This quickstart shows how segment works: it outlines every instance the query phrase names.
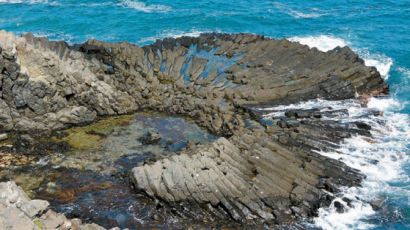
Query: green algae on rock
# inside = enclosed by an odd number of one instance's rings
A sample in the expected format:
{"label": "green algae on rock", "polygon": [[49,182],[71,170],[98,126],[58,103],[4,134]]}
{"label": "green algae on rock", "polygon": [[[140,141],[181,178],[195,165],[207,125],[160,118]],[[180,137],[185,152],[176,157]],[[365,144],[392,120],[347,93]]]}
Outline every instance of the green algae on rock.
{"label": "green algae on rock", "polygon": [[[190,146],[179,154],[170,154],[140,165],[136,164],[131,174],[136,191],[160,204],[169,213],[176,212],[176,216],[210,220],[231,220],[244,223],[282,224],[314,216],[321,205],[327,205],[323,198],[343,186],[357,186],[363,178],[361,174],[342,163],[320,155],[316,151],[332,146],[352,133],[367,132],[359,125],[349,125],[321,120],[319,115],[307,120],[292,120],[286,117],[278,121],[258,119],[252,108],[268,105],[284,104],[319,98],[331,100],[352,99],[363,94],[388,94],[389,88],[374,68],[365,66],[363,61],[348,47],[338,48],[325,52],[283,39],[276,40],[253,34],[203,34],[197,38],[187,37],[158,40],[152,45],[141,47],[127,43],[108,43],[95,40],[90,40],[83,44],[70,46],[63,42],[53,42],[27,34],[19,38],[10,33],[0,32],[2,92],[0,103],[3,118],[0,122],[3,131],[26,131],[59,129],[92,122],[103,116],[125,114],[138,110],[152,110],[185,116],[192,119],[200,126],[221,137],[216,142]],[[72,146],[79,148],[98,148],[107,132],[116,132],[109,128],[101,130],[88,130],[73,139]],[[105,164],[99,163],[87,167],[92,171]],[[81,140],[90,137],[83,147]]]}
{"label": "green algae on rock", "polygon": [[[22,165],[10,163],[0,171],[0,181],[12,180],[23,188],[27,195],[32,198],[49,200],[51,208],[68,216],[77,216],[85,219],[91,217],[101,225],[108,227],[113,225],[129,227],[142,224],[134,218],[145,218],[144,210],[153,206],[152,202],[147,202],[145,197],[136,197],[128,184],[127,173],[131,168],[161,155],[169,154],[182,149],[192,144],[209,142],[214,140],[213,136],[193,123],[179,117],[149,111],[115,117],[102,118],[97,122],[87,126],[75,127],[65,130],[58,131],[55,136],[48,139],[52,141],[72,143],[72,139],[77,140],[79,134],[87,144],[79,148],[75,145],[71,145],[65,152],[53,152],[49,149],[43,149],[51,152],[29,163]],[[141,143],[141,139],[149,130],[155,130],[161,138],[158,142],[147,145]],[[129,207],[135,207],[135,213],[129,213]],[[98,136],[98,142],[87,136]],[[76,211],[79,207],[83,211],[80,214]],[[107,212],[111,213],[109,217],[105,216]],[[88,140],[92,141],[89,145]]]}
{"label": "green algae on rock", "polygon": [[120,116],[104,118],[90,125],[86,126],[73,127],[67,130],[64,130],[64,137],[60,138],[52,137],[52,140],[59,142],[60,141],[65,141],[69,144],[71,148],[75,149],[92,150],[99,150],[103,147],[101,145],[104,138],[115,130],[119,126],[123,125],[127,125],[133,119],[134,115],[124,115]]}

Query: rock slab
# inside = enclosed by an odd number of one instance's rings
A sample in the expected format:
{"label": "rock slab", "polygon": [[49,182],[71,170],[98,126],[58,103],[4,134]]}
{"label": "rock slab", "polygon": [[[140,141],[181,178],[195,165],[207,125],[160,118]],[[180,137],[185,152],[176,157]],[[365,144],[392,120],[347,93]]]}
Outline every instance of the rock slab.
{"label": "rock slab", "polygon": [[32,200],[26,195],[22,189],[13,182],[0,182],[0,229],[7,230],[105,230],[105,228],[95,224],[84,224],[78,219],[68,219],[63,215],[55,212],[48,208],[49,204],[47,201],[41,200]]}
{"label": "rock slab", "polygon": [[[251,111],[253,107],[293,103],[318,98],[333,100],[353,99],[361,95],[384,94],[389,93],[389,88],[375,68],[366,66],[363,60],[348,47],[341,47],[325,52],[284,39],[276,40],[253,34],[225,34],[207,33],[195,38],[188,37],[159,39],[152,45],[141,47],[127,43],[110,43],[94,40],[90,40],[83,44],[70,46],[63,42],[54,42],[28,34],[18,37],[11,33],[0,31],[0,132],[20,132],[49,131],[92,122],[102,116],[125,114],[141,109],[146,109],[187,116],[214,134],[221,136],[215,143],[188,148],[181,153],[133,168],[131,175],[136,189],[177,215],[190,218],[258,223],[263,222],[277,224],[290,222],[314,216],[320,206],[327,204],[331,193],[336,192],[340,186],[358,186],[363,177],[360,173],[339,162],[320,155],[318,151],[328,149],[354,133],[369,133],[368,126],[361,124],[339,124],[321,120],[322,114],[312,111],[289,111],[283,120],[263,122]],[[152,133],[147,140],[157,141],[161,138]]]}

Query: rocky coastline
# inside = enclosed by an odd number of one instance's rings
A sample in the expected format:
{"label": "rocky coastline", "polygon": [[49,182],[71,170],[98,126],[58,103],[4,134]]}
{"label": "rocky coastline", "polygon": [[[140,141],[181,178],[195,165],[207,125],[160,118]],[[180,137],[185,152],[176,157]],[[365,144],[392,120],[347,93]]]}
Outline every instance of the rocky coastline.
{"label": "rocky coastline", "polygon": [[[39,230],[46,229],[56,229],[89,230],[103,230],[106,229],[96,224],[83,224],[80,219],[67,219],[64,215],[59,214],[48,208],[49,204],[46,200],[32,200],[26,195],[22,189],[13,182],[0,182],[0,228],[3,229]],[[111,230],[115,230],[119,228],[114,228]]]}
{"label": "rocky coastline", "polygon": [[[321,119],[348,111],[329,109],[325,112],[317,110],[288,109],[283,116],[266,118],[264,108],[295,103],[318,98],[329,100],[362,99],[372,95],[388,94],[389,88],[375,68],[365,66],[363,60],[348,47],[341,47],[325,52],[283,39],[276,40],[253,34],[203,34],[197,37],[168,38],[143,47],[127,43],[109,43],[93,40],[77,45],[51,41],[28,34],[20,37],[0,30],[0,133],[17,136],[19,141],[54,135],[56,131],[92,123],[103,117],[122,115],[144,110],[152,110],[187,117],[219,138],[211,143],[192,143],[180,152],[135,165],[128,174],[134,191],[155,202],[162,215],[207,222],[230,221],[240,224],[260,224],[271,227],[292,223],[317,215],[318,208],[328,206],[340,187],[359,186],[364,175],[340,162],[320,155],[317,151],[333,149],[345,138],[358,134],[371,137],[370,126],[359,122],[349,124]],[[28,158],[33,155],[33,145],[27,144],[16,150],[17,143],[7,147],[2,146],[2,151],[17,152]],[[39,148],[40,153],[42,149],[65,148],[64,143]],[[12,210],[6,201],[0,211]],[[1,192],[1,198],[7,200],[12,195]],[[16,187],[12,181],[0,186]],[[377,110],[368,116],[381,116]],[[28,217],[34,223],[33,216]]]}

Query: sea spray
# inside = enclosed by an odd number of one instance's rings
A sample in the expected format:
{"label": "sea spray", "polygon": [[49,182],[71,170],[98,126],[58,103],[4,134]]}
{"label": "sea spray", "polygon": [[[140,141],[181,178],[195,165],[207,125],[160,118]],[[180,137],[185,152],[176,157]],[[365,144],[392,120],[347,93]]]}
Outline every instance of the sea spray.
{"label": "sea spray", "polygon": [[[372,207],[371,202],[383,203],[383,199],[387,199],[401,194],[408,198],[402,202],[409,203],[408,197],[409,193],[407,189],[410,184],[410,179],[404,170],[410,163],[409,151],[410,135],[410,120],[408,115],[392,112],[400,109],[401,104],[391,98],[372,98],[366,106],[354,100],[336,101],[328,101],[319,99],[288,105],[259,109],[268,112],[264,118],[281,117],[287,111],[293,109],[317,109],[323,111],[339,110],[348,108],[348,113],[341,113],[336,117],[322,118],[345,123],[361,122],[372,126],[372,138],[357,135],[343,141],[338,148],[333,151],[319,151],[320,154],[334,159],[340,160],[349,166],[359,170],[367,176],[361,187],[341,188],[340,193],[330,195],[337,197],[332,202],[330,207],[320,208],[318,217],[313,219],[313,224],[306,224],[306,227],[319,227],[323,229],[367,229],[377,227],[381,224],[370,220],[377,214],[376,209],[381,207]],[[381,111],[383,115],[377,116],[369,115],[376,109]],[[399,186],[390,184],[398,182],[404,182]],[[383,216],[380,218],[397,218],[390,216]],[[400,209],[396,215],[400,216]],[[393,207],[386,207],[387,210]]]}

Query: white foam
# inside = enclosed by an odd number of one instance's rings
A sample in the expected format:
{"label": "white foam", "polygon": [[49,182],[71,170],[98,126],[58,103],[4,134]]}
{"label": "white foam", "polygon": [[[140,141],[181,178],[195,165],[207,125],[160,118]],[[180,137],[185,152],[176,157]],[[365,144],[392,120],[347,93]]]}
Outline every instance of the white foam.
{"label": "white foam", "polygon": [[367,106],[370,108],[374,108],[383,111],[399,111],[405,107],[406,103],[407,102],[400,102],[392,98],[381,99],[375,98],[371,98],[368,103]]}
{"label": "white foam", "polygon": [[322,152],[323,155],[340,160],[344,162],[351,167],[358,169],[367,176],[366,180],[362,183],[362,187],[347,189],[339,196],[349,197],[353,202],[353,208],[348,209],[347,214],[339,214],[333,207],[320,209],[319,213],[319,217],[314,220],[315,224],[324,229],[357,229],[369,227],[365,219],[371,217],[374,213],[369,205],[362,201],[369,201],[376,200],[379,194],[407,194],[410,192],[398,187],[395,188],[389,185],[389,182],[402,181],[408,181],[409,177],[404,170],[402,166],[410,164],[408,153],[407,144],[410,140],[410,135],[409,118],[407,115],[385,111],[385,115],[382,119],[387,123],[383,126],[375,122],[369,121],[372,125],[373,129],[372,133],[375,138],[376,143],[369,143],[359,136],[348,139],[342,145],[338,152]]}
{"label": "white foam", "polygon": [[398,70],[408,78],[410,78],[410,70],[406,68],[402,67],[399,67]]}
{"label": "white foam", "polygon": [[[334,207],[334,203],[333,201],[329,209],[319,209],[319,217],[314,220],[316,226],[326,230],[333,230],[356,229],[368,229],[372,227],[372,224],[361,223],[360,220],[364,215],[369,216],[375,214],[370,205],[365,204],[361,203],[354,203],[358,207],[354,209],[350,209],[344,213],[338,213]],[[346,205],[340,198],[334,200]]]}
{"label": "white foam", "polygon": [[365,62],[366,66],[374,66],[385,80],[389,78],[389,72],[393,64],[393,60],[389,57],[383,54],[372,54],[366,49],[361,48],[357,48],[351,45],[351,43],[340,38],[335,37],[331,35],[320,35],[318,36],[307,36],[301,37],[297,36],[289,38],[290,41],[298,42],[302,44],[307,45],[311,48],[315,47],[321,51],[325,52],[333,49],[337,47],[351,46],[352,50],[358,54]]}
{"label": "white foam", "polygon": [[321,14],[319,13],[304,13],[292,10],[290,14],[296,18],[315,18],[327,15],[326,13]]}
{"label": "white foam", "polygon": [[339,47],[343,47],[348,45],[351,44],[342,39],[333,36],[327,35],[321,35],[317,36],[307,36],[303,37],[295,36],[288,39],[291,41],[298,42],[302,44],[307,45],[311,48],[315,47],[321,51],[325,52],[333,49],[339,46]]}
{"label": "white foam", "polygon": [[274,107],[270,108],[257,108],[257,110],[264,111],[272,111],[264,116],[265,118],[276,117],[284,116],[285,110],[296,109],[319,109],[322,111],[348,109],[349,113],[355,116],[360,116],[363,111],[359,109],[362,107],[354,100],[335,101],[331,101],[320,99],[315,99],[313,100],[305,101],[294,104],[284,105]]}
{"label": "white foam", "polygon": [[283,4],[276,2],[273,3],[276,8],[289,15],[295,18],[317,18],[322,16],[329,15],[326,13],[320,13],[319,14],[320,10],[316,8],[311,8],[309,13],[305,13],[303,12],[297,11]]}
{"label": "white foam", "polygon": [[[393,112],[400,109],[405,105],[392,98],[371,98],[366,108],[352,100],[338,101],[328,101],[318,99],[291,105],[260,109],[267,111],[274,111],[266,116],[272,116],[283,115],[283,110],[292,109],[311,109],[315,108],[323,111],[331,108],[335,110],[348,108],[349,114],[341,114],[335,119],[343,122],[349,122],[360,121],[369,124],[372,128],[371,133],[374,141],[369,141],[368,137],[356,136],[347,139],[341,144],[339,148],[332,151],[319,153],[325,156],[342,161],[352,168],[358,169],[368,177],[362,183],[362,187],[342,188],[342,192],[337,197],[328,208],[323,208],[319,209],[319,216],[313,220],[313,227],[318,227],[327,230],[368,229],[376,226],[374,226],[365,220],[371,218],[376,213],[368,203],[369,202],[377,199],[380,194],[394,195],[399,194],[410,195],[410,191],[405,188],[399,187],[393,187],[388,183],[401,181],[402,182],[410,181],[410,177],[406,173],[404,168],[410,164],[410,156],[408,146],[410,142],[410,120],[409,115]],[[384,112],[384,115],[375,117],[362,116],[369,109],[378,109]],[[347,210],[343,213],[338,213],[333,203],[337,201],[344,205]],[[342,196],[350,199],[353,207],[349,208],[346,203],[342,200]]]}
{"label": "white foam", "polygon": [[388,73],[393,63],[391,58],[388,58],[383,60],[369,59],[364,59],[366,65],[369,66],[373,66],[377,68],[377,69],[384,78],[385,79],[389,78],[388,77]]}
{"label": "white foam", "polygon": [[212,31],[208,30],[202,30],[192,29],[192,30],[187,32],[181,31],[172,30],[170,31],[163,31],[162,33],[155,35],[157,36],[152,36],[140,39],[138,42],[140,44],[146,43],[148,42],[152,42],[158,39],[171,38],[176,38],[184,36],[197,37],[201,35],[199,34],[210,32]]}
{"label": "white foam", "polygon": [[151,5],[147,5],[146,3],[133,0],[122,0],[117,4],[120,6],[131,8],[135,9],[135,10],[147,13],[159,12],[163,13],[164,12],[168,12],[172,10],[172,8],[168,6],[162,5],[157,5],[153,4]]}
{"label": "white foam", "polygon": [[369,66],[374,66],[380,73],[382,77],[386,80],[387,80],[389,76],[389,72],[393,63],[393,62],[392,58],[385,56],[387,55],[381,54],[383,55],[377,54],[372,54],[366,49],[361,49],[353,48],[354,51],[358,53],[360,57],[364,59],[366,65]]}

